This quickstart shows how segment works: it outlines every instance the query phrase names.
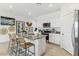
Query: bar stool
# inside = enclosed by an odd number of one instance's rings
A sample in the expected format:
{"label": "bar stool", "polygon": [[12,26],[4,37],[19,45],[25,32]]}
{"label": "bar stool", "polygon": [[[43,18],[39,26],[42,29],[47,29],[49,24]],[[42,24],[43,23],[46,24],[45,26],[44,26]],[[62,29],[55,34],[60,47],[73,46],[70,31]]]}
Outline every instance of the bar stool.
{"label": "bar stool", "polygon": [[9,55],[13,55],[17,56],[17,49],[18,51],[17,43],[16,34],[8,34],[10,39],[9,42],[8,49]]}
{"label": "bar stool", "polygon": [[[28,42],[27,42],[23,39],[18,39],[19,47],[19,55],[23,53],[24,53],[25,56],[30,56],[34,55],[35,57],[35,44]],[[31,46],[32,47],[34,48],[34,51],[30,51]]]}

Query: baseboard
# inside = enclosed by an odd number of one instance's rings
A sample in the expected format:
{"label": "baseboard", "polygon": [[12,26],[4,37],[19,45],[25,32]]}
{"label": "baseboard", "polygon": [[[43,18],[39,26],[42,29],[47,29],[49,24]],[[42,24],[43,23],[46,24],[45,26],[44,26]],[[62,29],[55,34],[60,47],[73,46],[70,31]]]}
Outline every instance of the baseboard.
{"label": "baseboard", "polygon": [[59,46],[61,45],[54,43],[50,42],[47,44],[53,44]]}
{"label": "baseboard", "polygon": [[64,48],[61,49],[63,49],[67,52],[72,56],[73,56],[71,53]]}

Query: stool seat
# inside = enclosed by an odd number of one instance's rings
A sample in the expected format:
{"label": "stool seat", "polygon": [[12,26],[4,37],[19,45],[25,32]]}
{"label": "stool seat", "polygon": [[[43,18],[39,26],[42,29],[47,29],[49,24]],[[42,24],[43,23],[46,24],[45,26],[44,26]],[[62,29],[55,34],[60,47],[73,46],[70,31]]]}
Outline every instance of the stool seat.
{"label": "stool seat", "polygon": [[27,42],[23,44],[21,44],[21,48],[22,47],[25,49],[30,47],[34,45],[33,43]]}

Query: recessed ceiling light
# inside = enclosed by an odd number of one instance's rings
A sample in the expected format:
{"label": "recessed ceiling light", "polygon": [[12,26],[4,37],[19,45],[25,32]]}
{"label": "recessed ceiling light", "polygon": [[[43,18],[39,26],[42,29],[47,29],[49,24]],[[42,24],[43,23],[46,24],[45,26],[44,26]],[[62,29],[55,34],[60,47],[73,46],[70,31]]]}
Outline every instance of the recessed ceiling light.
{"label": "recessed ceiling light", "polygon": [[9,8],[13,8],[12,4],[11,6],[10,4]]}
{"label": "recessed ceiling light", "polygon": [[53,7],[53,4],[49,4],[49,7]]}

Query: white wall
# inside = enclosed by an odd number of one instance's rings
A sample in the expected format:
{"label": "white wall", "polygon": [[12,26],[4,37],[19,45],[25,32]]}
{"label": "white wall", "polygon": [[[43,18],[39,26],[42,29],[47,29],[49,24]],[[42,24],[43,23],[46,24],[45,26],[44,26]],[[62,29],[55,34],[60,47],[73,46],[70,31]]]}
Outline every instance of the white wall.
{"label": "white wall", "polygon": [[75,5],[73,4],[65,4],[61,9],[61,21],[60,26],[61,24],[61,29],[63,36],[62,34],[62,38],[61,41],[62,39],[61,47],[62,47],[72,54],[73,56],[74,52],[74,49],[72,41],[72,33],[73,35],[72,30],[74,29],[72,29],[74,22],[74,17],[75,9]]}
{"label": "white wall", "polygon": [[62,17],[62,21],[61,25],[62,23],[61,30],[61,31],[63,35],[62,36],[62,40],[61,38],[62,41],[61,46],[72,54],[73,54],[73,48],[71,35],[72,33],[72,27],[74,18],[72,17],[74,17],[73,14],[74,13],[71,13]]}

